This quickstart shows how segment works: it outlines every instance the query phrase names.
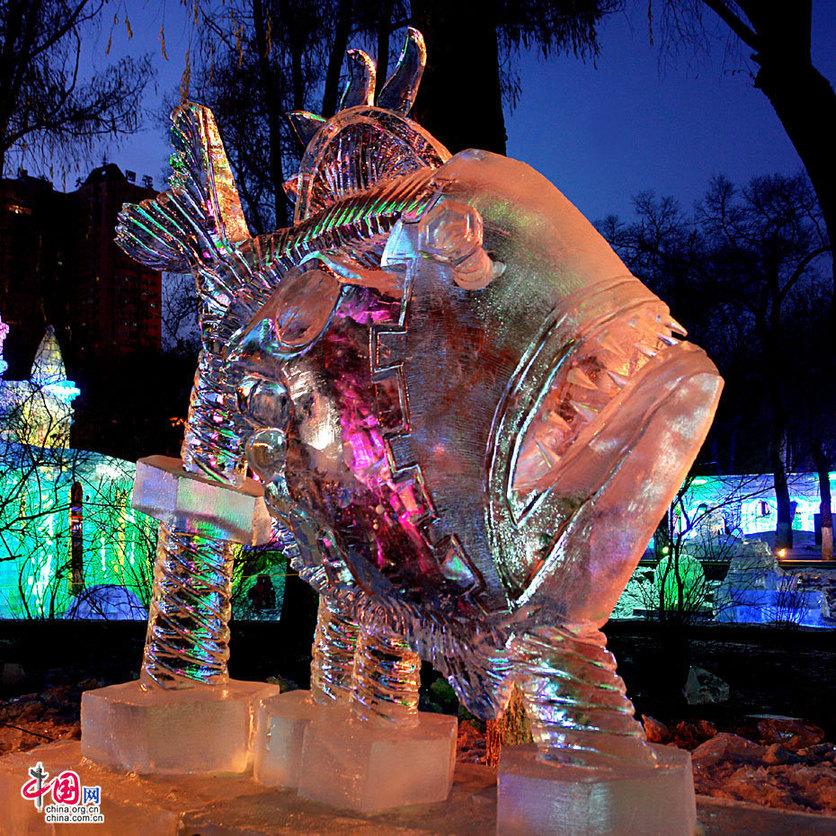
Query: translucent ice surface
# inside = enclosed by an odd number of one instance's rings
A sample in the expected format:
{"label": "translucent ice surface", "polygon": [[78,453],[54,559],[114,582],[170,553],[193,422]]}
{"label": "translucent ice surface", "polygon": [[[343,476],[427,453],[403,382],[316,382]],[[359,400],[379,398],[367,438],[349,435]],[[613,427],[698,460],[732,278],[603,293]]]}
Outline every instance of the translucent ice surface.
{"label": "translucent ice surface", "polygon": [[261,683],[230,680],[225,687],[204,686],[185,690],[142,689],[137,681],[84,692],[81,711],[82,739],[82,754],[98,764],[119,770],[143,773],[242,773],[248,768],[250,739],[256,709],[260,700],[278,694],[278,686]]}
{"label": "translucent ice surface", "polygon": [[644,768],[623,768],[604,773],[544,763],[538,760],[534,746],[503,746],[498,774],[497,833],[510,836],[528,836],[535,833],[559,833],[566,836],[608,836],[612,834],[627,836],[692,836],[696,830],[696,810],[690,754],[674,747],[651,746],[657,756],[657,765]]}
{"label": "translucent ice surface", "polygon": [[306,731],[298,791],[303,798],[364,812],[446,800],[452,786],[458,721],[454,717],[421,712],[416,726],[395,729],[358,720],[336,723],[323,717],[312,723]]}
{"label": "translucent ice surface", "polygon": [[[402,60],[374,106],[374,69],[369,57],[353,53],[343,108],[330,120],[301,112],[292,119],[306,150],[289,191],[297,198],[293,226],[256,238],[247,237],[215,123],[207,109],[185,104],[174,115],[179,166],[169,193],[123,211],[119,242],[139,259],[171,270],[192,266],[208,305],[206,322],[222,348],[212,369],[217,405],[238,407],[218,414],[226,450],[244,449],[274,517],[293,535],[292,562],[307,581],[335,602],[346,631],[319,660],[324,688],[343,689],[350,668],[348,647],[365,647],[365,637],[398,637],[403,652],[417,652],[443,672],[467,707],[486,718],[502,710],[515,679],[522,683],[544,761],[616,769],[620,763],[650,766],[654,761],[599,632],[706,436],[723,382],[702,350],[688,343],[666,305],[630,273],[590,223],[554,186],[526,164],[475,149],[453,155],[408,116],[426,56],[420,34],[410,30]],[[365,682],[412,711],[408,668],[391,655],[365,680],[353,665],[352,702],[359,706]],[[213,216],[183,236],[181,219],[193,211],[189,189],[204,187],[206,170],[219,173],[218,199],[203,206]],[[334,751],[317,768],[343,769]]]}

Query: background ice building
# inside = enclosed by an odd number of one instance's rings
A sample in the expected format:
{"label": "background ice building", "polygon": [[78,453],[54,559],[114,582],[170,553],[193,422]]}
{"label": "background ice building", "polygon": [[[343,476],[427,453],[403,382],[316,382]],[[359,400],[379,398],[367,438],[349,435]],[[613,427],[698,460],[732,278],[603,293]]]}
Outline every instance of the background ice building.
{"label": "background ice building", "polygon": [[[67,374],[54,330],[49,326],[35,354],[29,377],[24,380],[4,380],[8,367],[2,357],[3,341],[10,328],[0,320],[0,618],[147,618],[157,531],[157,522],[130,507],[136,464],[123,459],[71,447],[70,437],[74,400],[81,393]],[[233,590],[233,610],[238,617],[277,619],[284,595],[285,559],[278,544],[245,550],[237,562]]]}
{"label": "background ice building", "polygon": [[9,328],[0,321],[0,618],[64,616],[68,611],[115,617],[144,617],[150,583],[149,570],[156,540],[156,525],[129,507],[135,464],[97,453],[73,449],[70,444],[74,400],[80,392],[68,377],[54,332],[49,326],[35,354],[28,380],[3,380],[7,367],[2,358],[2,344]]}
{"label": "background ice building", "polygon": [[[689,477],[617,604],[614,619],[638,617],[688,621],[715,621],[746,623],[782,622],[811,627],[832,627],[836,622],[831,616],[836,612],[836,561],[821,560],[820,495],[818,476],[814,473],[789,474],[789,490],[792,510],[793,550],[774,548],[777,511],[772,474],[762,474]],[[831,493],[835,474],[830,473]]]}

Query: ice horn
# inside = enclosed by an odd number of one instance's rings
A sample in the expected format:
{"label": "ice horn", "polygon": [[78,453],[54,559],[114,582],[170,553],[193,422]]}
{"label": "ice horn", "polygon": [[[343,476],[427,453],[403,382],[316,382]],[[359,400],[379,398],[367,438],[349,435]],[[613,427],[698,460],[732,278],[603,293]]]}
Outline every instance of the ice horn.
{"label": "ice horn", "polygon": [[306,148],[310,141],[320,128],[325,124],[326,120],[322,117],[309,112],[300,110],[288,113],[287,117],[293,130],[301,144]]}
{"label": "ice horn", "polygon": [[376,76],[376,68],[374,62],[364,51],[357,49],[351,49],[347,51],[349,79],[340,102],[340,110],[360,105],[372,105]]}
{"label": "ice horn", "polygon": [[417,30],[409,26],[403,51],[395,69],[380,92],[377,103],[379,107],[387,109],[406,115],[414,103],[426,61],[426,48],[423,35]]}

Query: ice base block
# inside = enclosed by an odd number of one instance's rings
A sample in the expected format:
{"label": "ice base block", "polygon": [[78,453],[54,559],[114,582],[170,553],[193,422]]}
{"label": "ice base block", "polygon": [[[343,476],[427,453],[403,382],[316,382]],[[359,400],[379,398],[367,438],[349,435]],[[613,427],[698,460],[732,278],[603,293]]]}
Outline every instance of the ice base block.
{"label": "ice base block", "polygon": [[[405,807],[376,814],[337,810],[299,798],[294,791],[261,786],[245,775],[138,775],[112,771],[81,758],[79,741],[63,741],[0,757],[0,836],[232,836],[296,836],[301,833],[334,836],[432,836],[439,834],[488,836],[496,831],[496,771],[481,765],[458,763],[450,798],[444,803]],[[727,836],[731,834],[833,836],[833,817],[774,809],[723,798],[698,797],[698,801],[699,821],[704,836]],[[40,762],[51,777],[68,768],[77,772],[82,786],[100,786],[103,824],[47,824],[32,802],[21,797],[20,788],[30,778],[28,770]]]}
{"label": "ice base block", "polygon": [[254,717],[260,700],[279,694],[278,686],[264,683],[231,680],[224,686],[202,686],[184,690],[142,689],[137,681],[115,685],[83,693],[81,707],[82,755],[101,765],[130,772],[166,774],[189,773],[242,773],[249,767],[249,746]]}
{"label": "ice base block", "polygon": [[[388,836],[428,836],[441,833],[489,835],[495,827],[495,772],[483,766],[458,763],[451,797],[445,803],[405,807],[372,815],[336,809],[301,799],[294,791],[262,786],[245,775],[141,775],[112,771],[81,758],[79,741],[62,741],[0,758],[0,836],[180,836],[297,836],[301,834],[326,834],[330,836],[351,836],[381,834]],[[68,768],[78,773],[81,785],[101,787],[100,811],[104,818],[103,824],[48,824],[32,802],[21,797],[20,788],[29,778],[28,769],[40,761],[51,777]]]}
{"label": "ice base block", "polygon": [[678,748],[650,745],[657,757],[656,767],[623,767],[609,771],[585,769],[542,762],[537,759],[536,745],[503,746],[499,765],[497,809],[497,833],[506,836],[529,834],[559,833],[563,836],[593,836],[615,834],[622,836],[693,836],[696,826],[696,809],[690,753]]}
{"label": "ice base block", "polygon": [[296,690],[271,697],[262,701],[258,709],[252,744],[254,778],[261,784],[294,789],[298,787],[305,734],[310,722],[328,712],[338,712],[315,703],[311,700],[309,691]]}
{"label": "ice base block", "polygon": [[456,751],[457,719],[450,716],[419,712],[418,723],[410,727],[392,724],[380,725],[363,721],[339,709],[330,709],[310,722],[305,732],[297,793],[301,798],[364,813],[411,805],[427,804],[446,800],[452,785]]}

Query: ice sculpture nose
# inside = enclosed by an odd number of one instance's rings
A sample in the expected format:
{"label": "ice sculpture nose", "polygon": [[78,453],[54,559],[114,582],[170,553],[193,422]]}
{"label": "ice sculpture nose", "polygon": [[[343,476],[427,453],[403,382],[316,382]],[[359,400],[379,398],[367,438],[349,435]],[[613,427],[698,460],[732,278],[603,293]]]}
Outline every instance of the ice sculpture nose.
{"label": "ice sculpture nose", "polygon": [[285,461],[286,443],[285,433],[277,428],[268,428],[256,432],[250,439],[246,448],[246,453],[248,464],[265,485],[270,485],[283,478]]}

